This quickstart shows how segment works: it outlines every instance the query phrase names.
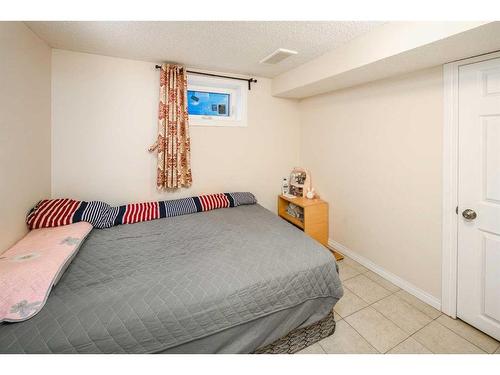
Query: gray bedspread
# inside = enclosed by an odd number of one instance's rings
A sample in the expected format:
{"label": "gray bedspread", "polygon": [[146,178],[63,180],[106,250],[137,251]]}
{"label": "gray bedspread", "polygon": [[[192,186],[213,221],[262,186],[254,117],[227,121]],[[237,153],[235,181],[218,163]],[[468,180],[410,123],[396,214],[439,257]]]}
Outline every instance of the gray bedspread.
{"label": "gray bedspread", "polygon": [[92,231],[64,275],[52,292],[41,312],[23,323],[0,323],[0,353],[151,353],[165,351],[297,306],[314,299],[328,299],[333,305],[343,294],[334,259],[326,249],[294,227],[258,205],[250,205],[211,211]]}

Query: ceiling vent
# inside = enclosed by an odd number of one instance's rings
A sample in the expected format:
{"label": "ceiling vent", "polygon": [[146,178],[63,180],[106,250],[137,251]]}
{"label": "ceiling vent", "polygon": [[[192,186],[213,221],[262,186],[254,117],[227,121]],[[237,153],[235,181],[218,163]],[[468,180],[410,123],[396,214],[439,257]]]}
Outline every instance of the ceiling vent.
{"label": "ceiling vent", "polygon": [[296,51],[280,48],[275,51],[260,61],[261,64],[276,64],[289,57],[290,56],[295,55],[299,52]]}

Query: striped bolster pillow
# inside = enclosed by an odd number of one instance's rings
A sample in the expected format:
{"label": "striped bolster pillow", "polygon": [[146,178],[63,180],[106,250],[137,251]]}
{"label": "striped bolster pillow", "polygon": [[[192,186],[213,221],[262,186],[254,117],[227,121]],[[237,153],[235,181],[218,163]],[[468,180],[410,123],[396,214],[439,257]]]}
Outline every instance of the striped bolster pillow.
{"label": "striped bolster pillow", "polygon": [[114,207],[104,202],[96,201],[78,201],[70,199],[62,199],[42,200],[29,212],[26,222],[30,229],[54,227],[76,223],[82,221],[88,222],[96,228],[108,228],[116,225],[129,224],[157,219],[207,211],[220,208],[232,207],[255,204],[257,201],[254,195],[248,192],[237,192],[235,193],[224,193],[204,195],[187,198],[165,201],[155,202],[135,203]]}

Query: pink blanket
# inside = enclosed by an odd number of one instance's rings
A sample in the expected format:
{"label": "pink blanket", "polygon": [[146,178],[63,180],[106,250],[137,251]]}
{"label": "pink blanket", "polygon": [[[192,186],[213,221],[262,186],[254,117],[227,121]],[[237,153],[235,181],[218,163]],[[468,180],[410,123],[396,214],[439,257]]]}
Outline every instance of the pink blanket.
{"label": "pink blanket", "polygon": [[51,290],[76,254],[82,242],[92,229],[92,225],[85,221],[74,224],[52,228],[36,229],[31,231],[22,239],[0,256],[0,322],[17,322],[27,320],[39,312],[44,305]]}

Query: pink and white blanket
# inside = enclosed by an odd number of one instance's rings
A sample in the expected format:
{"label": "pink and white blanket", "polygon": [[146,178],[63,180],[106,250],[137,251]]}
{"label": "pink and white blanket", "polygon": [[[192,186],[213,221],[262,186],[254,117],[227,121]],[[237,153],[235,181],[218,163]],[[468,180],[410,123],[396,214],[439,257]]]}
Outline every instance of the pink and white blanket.
{"label": "pink and white blanket", "polygon": [[52,228],[36,229],[31,231],[22,239],[0,256],[0,322],[17,322],[27,320],[39,312],[44,305],[52,288],[57,282],[64,271],[78,251],[80,245],[93,228],[91,224],[84,222]]}

